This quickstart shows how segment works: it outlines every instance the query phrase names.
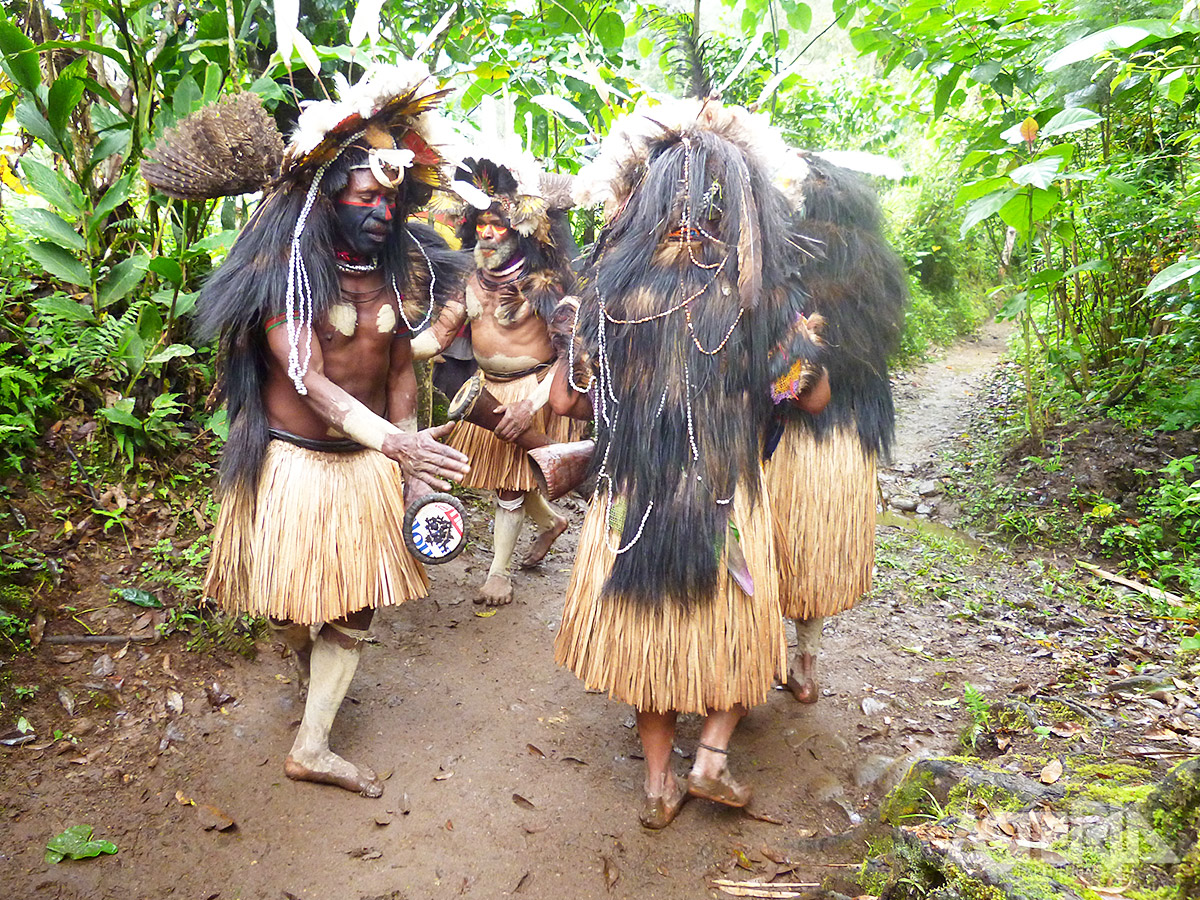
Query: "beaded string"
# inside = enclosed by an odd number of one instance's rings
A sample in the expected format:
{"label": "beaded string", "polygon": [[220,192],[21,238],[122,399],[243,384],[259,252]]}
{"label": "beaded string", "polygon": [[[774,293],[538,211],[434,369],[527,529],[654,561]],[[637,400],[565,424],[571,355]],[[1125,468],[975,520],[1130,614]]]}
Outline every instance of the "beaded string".
{"label": "beaded string", "polygon": [[[301,238],[317,196],[321,179],[330,163],[326,162],[318,169],[311,183],[293,232],[288,269],[288,277],[285,298],[286,318],[289,342],[288,373],[299,395],[307,395],[307,388],[302,381],[308,372],[312,354],[311,340],[314,303],[311,282],[300,248]],[[307,333],[304,357],[301,361],[299,345],[301,331]]]}
{"label": "beaded string", "polygon": [[402,319],[411,334],[416,334],[427,326],[431,318],[435,303],[435,288],[437,277],[430,259],[419,240],[414,239],[414,243],[425,260],[430,275],[429,292],[429,301],[426,312],[421,322],[415,326],[409,320],[406,313],[402,296],[397,284],[395,273],[391,274],[391,283],[396,296]]}

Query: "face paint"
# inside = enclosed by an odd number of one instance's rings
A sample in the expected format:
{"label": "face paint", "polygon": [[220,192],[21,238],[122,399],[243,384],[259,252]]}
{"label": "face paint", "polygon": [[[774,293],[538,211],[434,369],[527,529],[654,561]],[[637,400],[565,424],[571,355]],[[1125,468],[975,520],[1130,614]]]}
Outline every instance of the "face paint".
{"label": "face paint", "polygon": [[342,242],[351,251],[364,257],[376,257],[387,239],[393,227],[395,195],[390,189],[384,189],[375,179],[369,170],[354,170],[345,189],[338,194],[334,204],[334,208]]}
{"label": "face paint", "polygon": [[480,214],[476,226],[476,242],[474,252],[477,265],[488,270],[500,268],[514,257],[517,251],[517,236],[501,217],[493,212],[487,211]]}

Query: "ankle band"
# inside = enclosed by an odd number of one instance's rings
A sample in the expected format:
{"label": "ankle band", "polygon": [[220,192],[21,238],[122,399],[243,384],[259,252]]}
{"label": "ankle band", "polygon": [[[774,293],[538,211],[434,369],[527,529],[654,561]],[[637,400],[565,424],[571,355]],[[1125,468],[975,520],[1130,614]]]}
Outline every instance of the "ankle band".
{"label": "ankle band", "polygon": [[341,634],[355,641],[360,643],[366,639],[368,635],[368,629],[359,629],[339,624],[335,622],[328,622],[326,625]]}
{"label": "ankle band", "polygon": [[511,512],[521,509],[525,501],[525,495],[523,494],[514,499],[508,500],[503,499],[497,495],[496,499],[496,503],[499,508]]}
{"label": "ankle band", "polygon": [[700,742],[698,744],[698,748],[714,753],[727,756],[729,752],[728,748],[719,748]]}

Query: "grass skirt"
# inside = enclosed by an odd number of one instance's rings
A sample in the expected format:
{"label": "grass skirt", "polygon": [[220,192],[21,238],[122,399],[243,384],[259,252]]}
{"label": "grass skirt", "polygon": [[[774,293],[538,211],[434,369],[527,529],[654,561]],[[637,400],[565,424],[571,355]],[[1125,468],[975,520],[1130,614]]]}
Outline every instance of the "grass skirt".
{"label": "grass skirt", "polygon": [[428,580],[421,564],[408,553],[401,538],[404,511],[403,482],[399,466],[374,450],[335,453],[307,450],[281,440],[270,441],[256,495],[236,489],[225,496],[213,539],[213,551],[203,590],[228,612],[265,615],[302,624],[315,624],[337,619],[359,609],[394,605],[428,594]]}
{"label": "grass skirt", "polygon": [[788,425],[774,454],[764,467],[771,500],[780,577],[780,596],[785,617],[803,619],[833,615],[850,608],[871,588],[874,552],[877,487],[875,456],[864,452],[853,425],[829,431],[819,443],[810,432],[796,425]]}
{"label": "grass skirt", "polygon": [[[723,564],[717,592],[686,609],[667,602],[655,607],[601,594],[621,538],[607,527],[607,497],[598,491],[585,518],[555,649],[557,662],[571,669],[589,689],[600,690],[643,711],[699,713],[759,704],[783,677],[786,649],[778,600],[769,505],[766,495],[751,509],[741,490],[734,502],[733,520],[739,529],[743,551],[754,579],[755,595],[749,598],[729,576]],[[641,540],[654,540],[652,515]]]}
{"label": "grass skirt", "polygon": [[[459,422],[446,443],[468,456],[471,469],[461,483],[465,487],[493,490],[529,491],[537,487],[526,451],[515,444],[497,439],[492,431],[466,422]],[[578,440],[586,423],[555,415],[547,404],[534,414],[530,427],[547,435],[551,442],[564,442]],[[548,376],[549,368],[511,381],[494,380],[484,373],[484,385],[500,404],[508,404],[529,397],[538,389],[540,378]]]}

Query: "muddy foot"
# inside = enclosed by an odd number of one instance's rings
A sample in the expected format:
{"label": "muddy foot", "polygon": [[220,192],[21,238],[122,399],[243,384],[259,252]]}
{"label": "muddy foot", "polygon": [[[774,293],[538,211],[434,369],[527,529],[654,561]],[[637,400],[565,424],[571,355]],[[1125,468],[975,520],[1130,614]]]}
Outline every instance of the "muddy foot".
{"label": "muddy foot", "polygon": [[737,782],[726,768],[714,776],[705,776],[693,772],[689,774],[687,782],[689,795],[736,808],[745,807],[753,796],[752,787]]}
{"label": "muddy foot", "polygon": [[293,780],[333,785],[369,798],[379,798],[383,792],[383,784],[370,768],[358,767],[330,751],[326,751],[309,755],[294,751],[285,760],[285,774]]}
{"label": "muddy foot", "polygon": [[509,576],[498,575],[490,575],[481,587],[474,603],[479,604],[484,604],[488,606],[499,606],[506,605],[512,602],[513,592],[511,581]]}
{"label": "muddy foot", "polygon": [[798,702],[811,705],[819,700],[819,689],[816,678],[816,661],[815,654],[800,654],[798,667],[789,669],[787,687]]}
{"label": "muddy foot", "polygon": [[640,823],[647,829],[656,830],[664,828],[671,823],[690,796],[677,777],[672,774],[669,778],[669,785],[666,794],[656,796],[646,795],[639,816]]}
{"label": "muddy foot", "polygon": [[564,533],[568,526],[568,520],[564,517],[559,517],[554,525],[539,534],[525,556],[519,564],[522,569],[532,568],[541,563],[556,539]]}

